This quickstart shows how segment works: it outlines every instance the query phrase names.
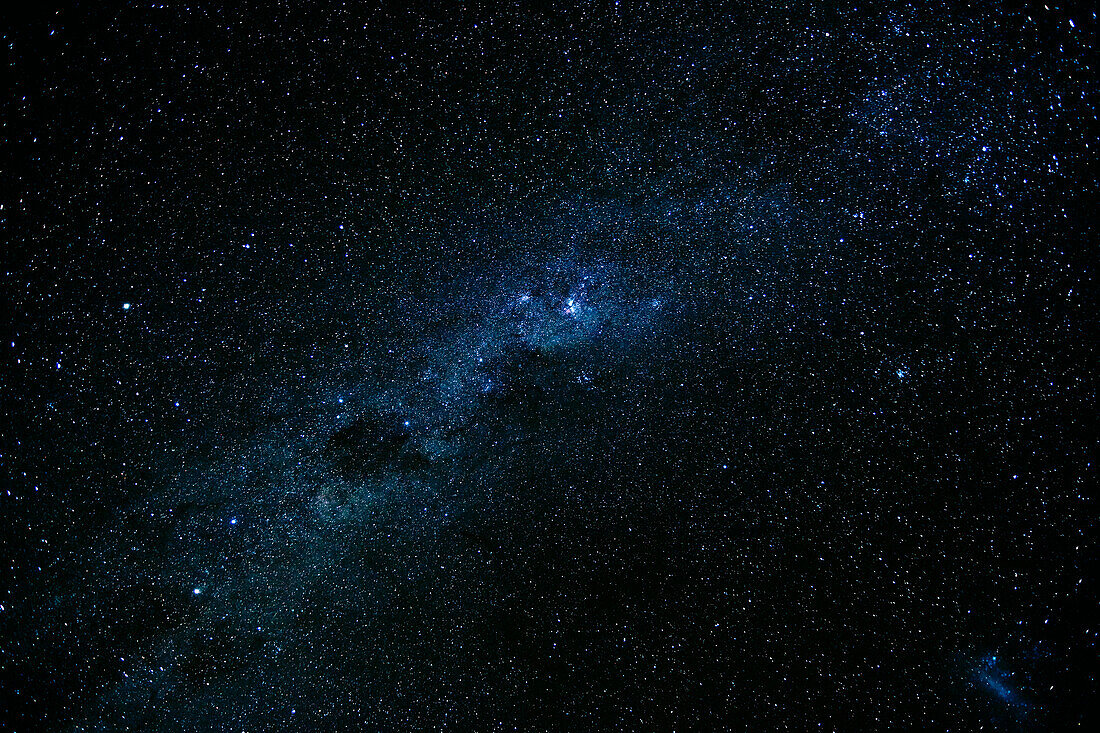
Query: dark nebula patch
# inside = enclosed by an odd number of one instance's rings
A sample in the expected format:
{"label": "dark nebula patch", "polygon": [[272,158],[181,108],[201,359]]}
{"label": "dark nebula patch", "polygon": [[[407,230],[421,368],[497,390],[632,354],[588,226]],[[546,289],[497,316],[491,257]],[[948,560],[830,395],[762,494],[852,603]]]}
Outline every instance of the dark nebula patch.
{"label": "dark nebula patch", "polygon": [[346,426],[339,429],[329,438],[323,449],[323,454],[334,466],[339,474],[345,479],[359,481],[365,480],[385,467],[395,465],[401,468],[411,468],[426,462],[423,454],[416,451],[415,446],[409,446],[410,435],[393,416],[367,415],[359,417]]}

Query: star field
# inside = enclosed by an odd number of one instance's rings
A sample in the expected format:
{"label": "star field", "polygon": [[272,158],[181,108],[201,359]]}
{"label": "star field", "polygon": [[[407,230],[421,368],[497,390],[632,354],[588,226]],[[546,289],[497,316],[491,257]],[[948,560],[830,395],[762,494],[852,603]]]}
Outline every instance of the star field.
{"label": "star field", "polygon": [[620,3],[252,3],[236,11],[200,4],[69,5],[20,11],[0,25],[11,84],[0,101],[0,215],[9,334],[3,340],[0,518],[0,731],[260,731],[1088,730],[1097,681],[1096,422],[1096,12],[1070,5],[788,3],[765,8],[715,4]]}

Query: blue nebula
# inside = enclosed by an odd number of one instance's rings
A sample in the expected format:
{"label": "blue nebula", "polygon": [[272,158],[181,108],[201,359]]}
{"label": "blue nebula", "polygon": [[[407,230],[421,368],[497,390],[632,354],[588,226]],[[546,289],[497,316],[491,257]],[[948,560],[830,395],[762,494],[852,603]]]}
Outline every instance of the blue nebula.
{"label": "blue nebula", "polygon": [[1005,705],[1022,710],[1026,705],[1019,692],[1012,684],[1013,673],[998,666],[998,656],[990,655],[981,660],[973,673],[974,680],[984,689]]}

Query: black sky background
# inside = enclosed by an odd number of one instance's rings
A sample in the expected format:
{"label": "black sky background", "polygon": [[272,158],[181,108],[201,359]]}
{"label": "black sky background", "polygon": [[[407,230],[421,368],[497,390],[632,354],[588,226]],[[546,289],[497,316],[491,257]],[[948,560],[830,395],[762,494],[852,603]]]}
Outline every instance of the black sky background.
{"label": "black sky background", "polygon": [[8,73],[0,109],[4,299],[10,314],[3,373],[0,730],[806,730],[1054,730],[1082,726],[1096,686],[1095,479],[1096,15],[1079,7],[789,4],[773,7],[623,3],[401,4],[80,4],[23,11],[2,21]]}

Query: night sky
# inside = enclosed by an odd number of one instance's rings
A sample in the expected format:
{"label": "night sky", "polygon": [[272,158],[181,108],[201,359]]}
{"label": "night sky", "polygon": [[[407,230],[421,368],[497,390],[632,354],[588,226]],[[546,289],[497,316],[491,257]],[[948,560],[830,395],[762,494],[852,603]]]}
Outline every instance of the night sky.
{"label": "night sky", "polygon": [[1085,709],[1097,693],[1097,351],[1097,17],[1089,5],[765,3],[517,2],[509,3],[244,3],[232,12],[202,2],[34,4],[0,20],[7,73],[0,102],[0,221],[5,334],[0,341],[0,731],[372,731],[1059,730],[1091,726]]}

